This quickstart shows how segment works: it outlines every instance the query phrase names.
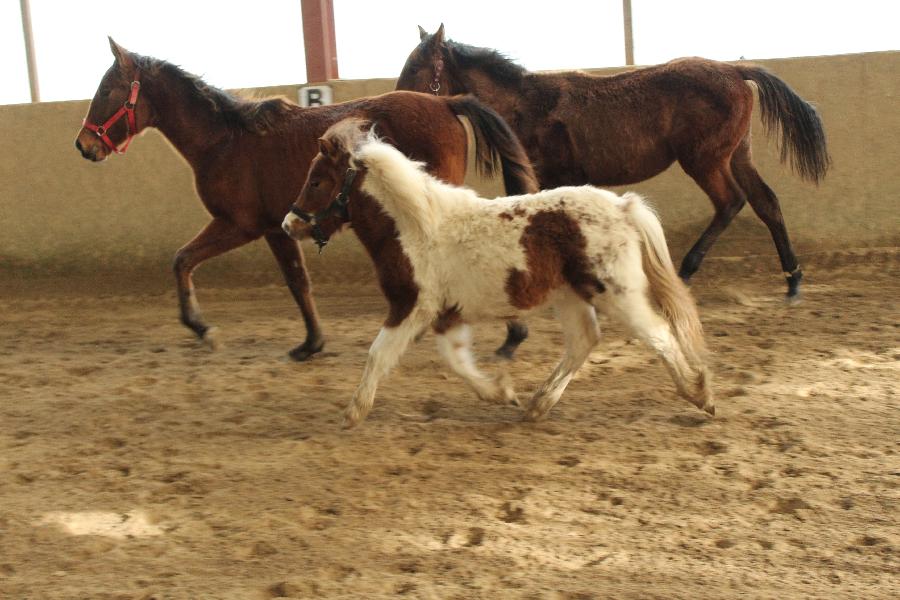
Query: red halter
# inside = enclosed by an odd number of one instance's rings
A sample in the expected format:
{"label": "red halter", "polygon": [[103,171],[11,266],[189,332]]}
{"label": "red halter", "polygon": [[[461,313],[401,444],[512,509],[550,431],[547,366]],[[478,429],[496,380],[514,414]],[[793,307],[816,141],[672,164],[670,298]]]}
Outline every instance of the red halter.
{"label": "red halter", "polygon": [[[128,98],[121,108],[104,123],[99,126],[95,125],[84,119],[83,126],[87,129],[94,132],[109,149],[118,154],[124,154],[131,140],[136,134],[136,119],[134,110],[138,97],[141,85],[139,80],[140,70],[135,73],[134,79],[131,83],[131,90]],[[127,135],[125,140],[121,147],[117,147],[111,140],[108,135],[109,130],[123,115],[127,115]]]}

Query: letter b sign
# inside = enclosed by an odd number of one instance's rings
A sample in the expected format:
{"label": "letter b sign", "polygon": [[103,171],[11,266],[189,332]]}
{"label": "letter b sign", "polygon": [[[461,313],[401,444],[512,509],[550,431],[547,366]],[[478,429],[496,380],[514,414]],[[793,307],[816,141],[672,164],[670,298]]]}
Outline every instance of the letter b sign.
{"label": "letter b sign", "polygon": [[332,104],[332,90],[330,86],[305,86],[300,88],[299,95],[300,105],[303,107],[309,107],[327,105]]}

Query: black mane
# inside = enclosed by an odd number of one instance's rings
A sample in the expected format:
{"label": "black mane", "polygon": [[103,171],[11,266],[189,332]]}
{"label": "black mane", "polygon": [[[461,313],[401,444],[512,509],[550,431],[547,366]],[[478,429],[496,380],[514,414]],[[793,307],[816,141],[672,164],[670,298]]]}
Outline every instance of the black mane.
{"label": "black mane", "polygon": [[188,73],[178,66],[163,60],[141,56],[135,57],[140,68],[152,75],[163,75],[184,82],[190,93],[196,98],[209,104],[214,113],[218,113],[229,127],[256,133],[266,133],[276,128],[292,110],[295,106],[283,98],[278,97],[259,100],[241,98],[219,88],[209,85],[198,76]]}
{"label": "black mane", "polygon": [[456,65],[463,69],[478,68],[484,71],[495,79],[506,82],[517,82],[528,72],[525,68],[515,63],[504,55],[494,49],[473,46],[449,40],[445,43],[448,49],[450,57]]}

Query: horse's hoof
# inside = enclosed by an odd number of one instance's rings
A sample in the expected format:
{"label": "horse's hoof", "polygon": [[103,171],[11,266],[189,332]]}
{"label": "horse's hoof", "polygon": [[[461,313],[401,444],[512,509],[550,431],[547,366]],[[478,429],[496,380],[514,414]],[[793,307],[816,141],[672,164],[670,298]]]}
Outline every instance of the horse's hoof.
{"label": "horse's hoof", "polygon": [[210,350],[215,351],[219,350],[224,346],[219,335],[219,329],[216,327],[210,327],[202,334],[201,340]]}
{"label": "horse's hoof", "polygon": [[495,351],[495,356],[501,359],[510,361],[513,360],[515,351],[517,346],[510,347],[504,344]]}
{"label": "horse's hoof", "polygon": [[359,424],[360,418],[352,415],[350,412],[345,412],[341,422],[341,429],[348,430],[354,428]]}
{"label": "horse's hoof", "polygon": [[710,417],[715,416],[716,411],[715,406],[713,403],[710,402],[701,407],[703,411],[707,413]]}
{"label": "horse's hoof", "polygon": [[540,411],[533,408],[529,408],[523,415],[522,420],[526,422],[537,422],[543,419],[547,415],[546,411]]}
{"label": "horse's hoof", "polygon": [[802,295],[798,290],[792,294],[790,293],[786,294],[785,299],[785,303],[789,306],[799,305],[802,301]]}
{"label": "horse's hoof", "polygon": [[288,354],[291,359],[298,362],[303,362],[307,360],[317,353],[321,352],[324,347],[324,341],[312,342],[307,341],[293,349]]}

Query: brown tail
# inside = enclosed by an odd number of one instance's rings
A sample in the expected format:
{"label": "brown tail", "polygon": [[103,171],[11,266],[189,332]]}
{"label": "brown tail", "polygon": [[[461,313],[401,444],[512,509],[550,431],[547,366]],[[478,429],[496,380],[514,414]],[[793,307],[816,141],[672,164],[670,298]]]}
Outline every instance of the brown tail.
{"label": "brown tail", "polygon": [[501,116],[471,95],[448,97],[448,103],[454,114],[467,117],[472,126],[476,142],[476,171],[491,177],[495,173],[498,160],[502,169],[507,196],[539,192],[537,179],[527,155],[518,139]]}
{"label": "brown tail", "polygon": [[[816,183],[823,178],[831,162],[826,145],[826,137],[821,119],[814,106],[805,101],[782,80],[762,67],[742,65],[735,66],[743,78],[755,82],[757,86],[761,110],[761,118],[768,133],[780,134],[781,158],[782,162],[790,158],[791,167],[803,178]],[[776,129],[780,125],[780,132]]]}

